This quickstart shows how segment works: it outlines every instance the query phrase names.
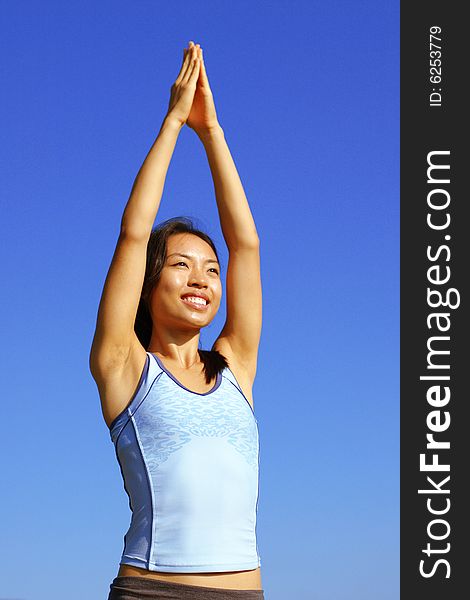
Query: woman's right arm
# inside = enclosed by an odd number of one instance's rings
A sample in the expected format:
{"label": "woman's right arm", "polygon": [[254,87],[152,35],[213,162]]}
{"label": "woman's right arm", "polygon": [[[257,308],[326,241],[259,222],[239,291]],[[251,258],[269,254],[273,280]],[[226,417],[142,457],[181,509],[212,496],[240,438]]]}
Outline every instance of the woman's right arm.
{"label": "woman's right arm", "polygon": [[158,135],[136,177],[130,196],[123,213],[120,232],[114,254],[104,285],[98,311],[96,326],[89,359],[90,370],[97,383],[104,383],[108,375],[121,370],[127,361],[131,350],[138,340],[134,330],[134,326],[145,274],[147,245],[161,200],[165,179],[178,136],[188,117],[194,95],[199,68],[199,63],[196,51],[191,49],[185,52],[180,74],[171,88],[171,96],[168,111]]}
{"label": "woman's right arm", "polygon": [[90,354],[90,369],[93,376],[102,378],[109,370],[119,366],[126,361],[135,335],[134,325],[145,273],[147,244],[160,203],[166,174],[180,129],[178,123],[171,119],[165,119],[158,135],[136,178],[122,217],[120,231],[115,250],[104,285],[98,310],[96,328]]}

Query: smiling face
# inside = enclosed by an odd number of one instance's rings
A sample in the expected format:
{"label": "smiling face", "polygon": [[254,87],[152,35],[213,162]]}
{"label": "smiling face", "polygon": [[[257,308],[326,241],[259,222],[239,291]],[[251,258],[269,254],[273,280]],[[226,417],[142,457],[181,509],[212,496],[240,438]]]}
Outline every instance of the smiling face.
{"label": "smiling face", "polygon": [[182,325],[186,325],[190,327],[201,328],[207,325],[213,320],[219,308],[222,294],[222,287],[220,277],[220,267],[215,254],[211,246],[198,236],[190,233],[177,233],[168,237],[166,258],[159,280],[150,297],[150,312],[154,324],[181,329]]}

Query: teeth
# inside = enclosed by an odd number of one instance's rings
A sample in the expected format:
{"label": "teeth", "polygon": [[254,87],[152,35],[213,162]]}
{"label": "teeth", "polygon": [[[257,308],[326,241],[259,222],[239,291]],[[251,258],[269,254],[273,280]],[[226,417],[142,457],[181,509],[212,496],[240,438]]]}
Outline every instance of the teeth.
{"label": "teeth", "polygon": [[206,305],[206,303],[207,303],[205,299],[198,297],[185,297],[184,300],[197,304]]}

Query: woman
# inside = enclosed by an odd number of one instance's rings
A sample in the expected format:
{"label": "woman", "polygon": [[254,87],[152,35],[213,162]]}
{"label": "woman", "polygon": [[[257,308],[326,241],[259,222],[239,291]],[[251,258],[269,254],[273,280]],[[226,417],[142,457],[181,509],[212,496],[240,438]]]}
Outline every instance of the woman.
{"label": "woman", "polygon": [[[171,90],[169,107],[158,135],[137,176],[122,217],[120,234],[103,290],[90,357],[90,369],[99,391],[103,415],[114,443],[133,519],[125,536],[119,571],[110,588],[109,600],[150,599],[264,599],[255,529],[258,500],[259,440],[257,423],[253,410],[252,385],[255,377],[262,316],[259,240],[253,218],[217,116],[200,46],[191,42],[184,51],[182,68]],[[208,235],[194,228],[187,218],[170,219],[153,229],[168,168],[179,132],[185,123],[196,132],[205,149],[213,178],[220,223],[228,249],[226,322],[210,352],[199,349],[200,330],[211,323],[219,309],[222,293],[220,265],[215,246]]]}

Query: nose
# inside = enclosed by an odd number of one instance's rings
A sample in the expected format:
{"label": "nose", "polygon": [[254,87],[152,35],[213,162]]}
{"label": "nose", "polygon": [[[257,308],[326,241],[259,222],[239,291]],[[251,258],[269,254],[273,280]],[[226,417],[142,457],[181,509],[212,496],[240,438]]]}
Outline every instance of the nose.
{"label": "nose", "polygon": [[207,287],[206,275],[203,269],[198,268],[194,267],[191,271],[188,282],[189,286],[200,286]]}

